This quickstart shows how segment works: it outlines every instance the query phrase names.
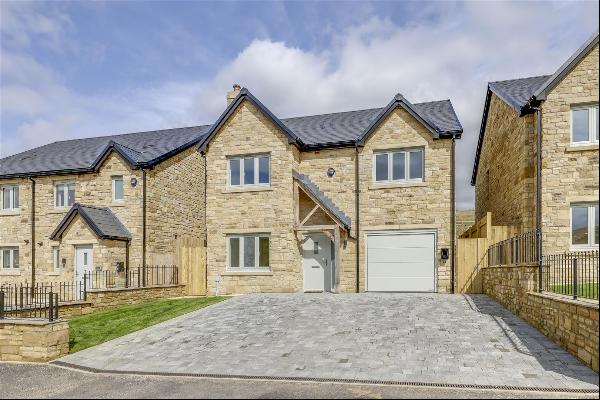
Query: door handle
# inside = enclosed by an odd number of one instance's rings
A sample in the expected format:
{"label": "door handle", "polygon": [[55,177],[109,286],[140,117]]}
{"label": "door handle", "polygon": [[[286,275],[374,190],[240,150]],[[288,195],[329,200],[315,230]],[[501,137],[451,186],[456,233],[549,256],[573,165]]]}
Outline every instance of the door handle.
{"label": "door handle", "polygon": [[321,268],[319,266],[315,265],[313,265],[312,268]]}

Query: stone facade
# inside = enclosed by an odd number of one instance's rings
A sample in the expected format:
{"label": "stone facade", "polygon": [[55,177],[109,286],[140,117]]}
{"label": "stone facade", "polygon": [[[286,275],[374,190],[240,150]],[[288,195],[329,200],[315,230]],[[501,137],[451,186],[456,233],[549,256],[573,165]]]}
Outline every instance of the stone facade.
{"label": "stone facade", "polygon": [[[207,173],[207,255],[208,293],[216,293],[216,278],[220,276],[219,293],[278,292],[298,292],[303,290],[302,235],[294,233],[295,211],[292,171],[296,170],[308,176],[352,221],[352,230],[339,250],[338,292],[354,292],[356,287],[356,264],[357,238],[360,245],[359,282],[361,291],[365,291],[365,240],[367,232],[376,230],[431,229],[437,232],[437,256],[438,292],[450,292],[450,263],[441,261],[439,256],[441,247],[450,248],[450,174],[451,140],[434,140],[430,132],[405,111],[398,108],[387,117],[358,152],[353,148],[341,148],[299,152],[267,117],[251,103],[244,101],[233,113],[210,142],[206,151]],[[425,149],[425,177],[422,183],[383,185],[373,185],[373,151],[419,147]],[[244,234],[261,233],[270,235],[270,272],[229,272],[226,267],[228,234]],[[269,154],[271,162],[271,183],[269,187],[247,190],[229,189],[227,185],[227,158],[235,156]],[[358,155],[359,167],[361,215],[361,231],[356,233],[355,178],[355,163]],[[311,223],[332,225],[333,221],[323,213],[317,213],[311,219]],[[300,194],[300,214],[305,216],[314,204]],[[336,171],[333,177],[327,177],[327,171],[331,166]]]}
{"label": "stone facade", "polygon": [[22,361],[45,362],[67,355],[69,350],[69,327],[67,322],[62,320],[50,322],[49,321],[29,319],[16,319],[6,319],[0,320],[0,361]]}
{"label": "stone facade", "polygon": [[535,292],[537,285],[537,268],[529,266],[508,266],[504,267],[487,267],[482,269],[483,277],[483,292],[493,298],[509,310],[525,320],[598,373],[599,367],[599,308],[597,302],[575,300],[562,296]]}
{"label": "stone facade", "polygon": [[535,160],[533,139],[535,132],[535,121],[533,115],[526,115],[520,118],[515,111],[496,95],[492,93],[488,114],[483,144],[481,150],[475,189],[476,201],[476,220],[483,218],[487,212],[492,212],[494,225],[509,225],[517,226],[525,230],[535,228]]}
{"label": "stone facade", "polygon": [[[551,91],[541,105],[542,117],[542,217],[543,249],[546,254],[570,250],[570,206],[575,203],[598,203],[599,191],[599,152],[598,143],[587,146],[571,146],[571,108],[578,105],[598,103],[599,52],[597,44]],[[524,231],[535,229],[536,167],[536,113],[520,116],[501,99],[492,93],[475,186],[476,200],[476,218],[480,219],[488,212],[492,212],[495,225],[513,225]]]}
{"label": "stone facade", "polygon": [[[71,207],[54,207],[55,186],[56,182],[71,181],[75,183],[75,201],[88,206],[109,207],[132,234],[130,245],[130,267],[142,265],[143,201],[143,175],[140,169],[132,169],[117,153],[112,153],[95,173],[41,176],[35,178],[35,254],[36,282],[73,282],[75,258],[75,247],[79,245],[92,245],[95,270],[115,270],[116,262],[125,262],[125,242],[99,240],[85,223],[78,216],[65,233],[61,241],[52,241],[48,238]],[[159,253],[168,254],[173,253],[173,243],[176,238],[186,236],[204,239],[204,161],[194,146],[162,162],[147,172],[147,254]],[[0,179],[0,185],[18,183],[20,192],[20,207],[17,211],[5,212],[0,211],[0,246],[19,247],[20,268],[15,271],[0,270],[0,283],[16,283],[31,282],[32,253],[31,248],[31,226],[32,182],[27,179]],[[113,201],[112,176],[122,176],[124,184],[124,201]],[[60,258],[65,260],[64,267],[54,268],[53,247],[60,248]],[[138,181],[135,187],[130,184],[133,177]]]}
{"label": "stone facade", "polygon": [[583,147],[571,147],[571,106],[593,103],[598,104],[599,98],[598,76],[599,72],[599,49],[597,44],[594,49],[550,92],[542,107],[542,222],[544,239],[543,248],[551,253],[570,249],[570,208],[572,203],[591,202],[598,204],[599,194],[599,144]]}

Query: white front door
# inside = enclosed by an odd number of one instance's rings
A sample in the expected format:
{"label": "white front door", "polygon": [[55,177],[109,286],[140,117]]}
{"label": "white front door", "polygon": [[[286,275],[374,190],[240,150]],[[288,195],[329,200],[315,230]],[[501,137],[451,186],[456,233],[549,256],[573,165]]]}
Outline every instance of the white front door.
{"label": "white front door", "polygon": [[323,234],[313,234],[308,236],[303,245],[304,292],[321,292],[326,291],[328,292],[332,290],[333,274],[331,251],[331,240]]}
{"label": "white front door", "polygon": [[75,284],[82,282],[83,276],[84,278],[84,273],[90,273],[93,269],[93,248],[90,244],[85,246],[79,246],[75,247]]}

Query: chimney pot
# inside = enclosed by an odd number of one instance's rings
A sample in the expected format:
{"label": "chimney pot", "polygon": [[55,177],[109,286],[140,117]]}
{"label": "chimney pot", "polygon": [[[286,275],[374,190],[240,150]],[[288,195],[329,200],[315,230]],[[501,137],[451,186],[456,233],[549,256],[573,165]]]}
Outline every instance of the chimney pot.
{"label": "chimney pot", "polygon": [[228,106],[232,101],[233,101],[240,92],[241,88],[241,86],[237,83],[233,85],[233,89],[227,93],[227,97],[226,97]]}

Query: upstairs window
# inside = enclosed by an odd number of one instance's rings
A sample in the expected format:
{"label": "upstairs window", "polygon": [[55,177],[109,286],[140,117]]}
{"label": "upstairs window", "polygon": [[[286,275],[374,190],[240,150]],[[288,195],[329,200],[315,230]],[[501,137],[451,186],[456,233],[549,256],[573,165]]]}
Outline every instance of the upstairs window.
{"label": "upstairs window", "polygon": [[257,156],[232,158],[228,160],[228,166],[229,186],[235,187],[252,186],[266,186],[270,184],[270,157],[267,155],[261,155]]}
{"label": "upstairs window", "polygon": [[401,150],[385,152],[378,152],[374,154],[374,181],[378,183],[407,182],[414,181],[418,182],[423,181],[424,171],[424,153],[423,149],[410,149],[406,150]]}
{"label": "upstairs window", "polygon": [[588,248],[597,247],[599,243],[599,204],[578,204],[571,206],[571,243],[574,248]]}
{"label": "upstairs window", "polygon": [[2,200],[2,210],[15,210],[19,208],[19,187],[16,185],[8,185],[6,186],[2,186],[1,191],[2,197],[1,202]]}
{"label": "upstairs window", "polygon": [[75,202],[75,182],[60,182],[55,184],[55,207],[68,207],[72,206]]}
{"label": "upstairs window", "polygon": [[124,201],[124,187],[123,176],[113,176],[112,179],[112,183],[113,201],[120,202]]}
{"label": "upstairs window", "polygon": [[571,140],[572,144],[578,145],[593,144],[598,143],[598,126],[599,122],[598,115],[598,104],[593,105],[579,106],[571,108]]}
{"label": "upstairs window", "polygon": [[19,249],[15,247],[0,247],[0,265],[3,267],[1,268],[6,270],[10,269],[19,269]]}

